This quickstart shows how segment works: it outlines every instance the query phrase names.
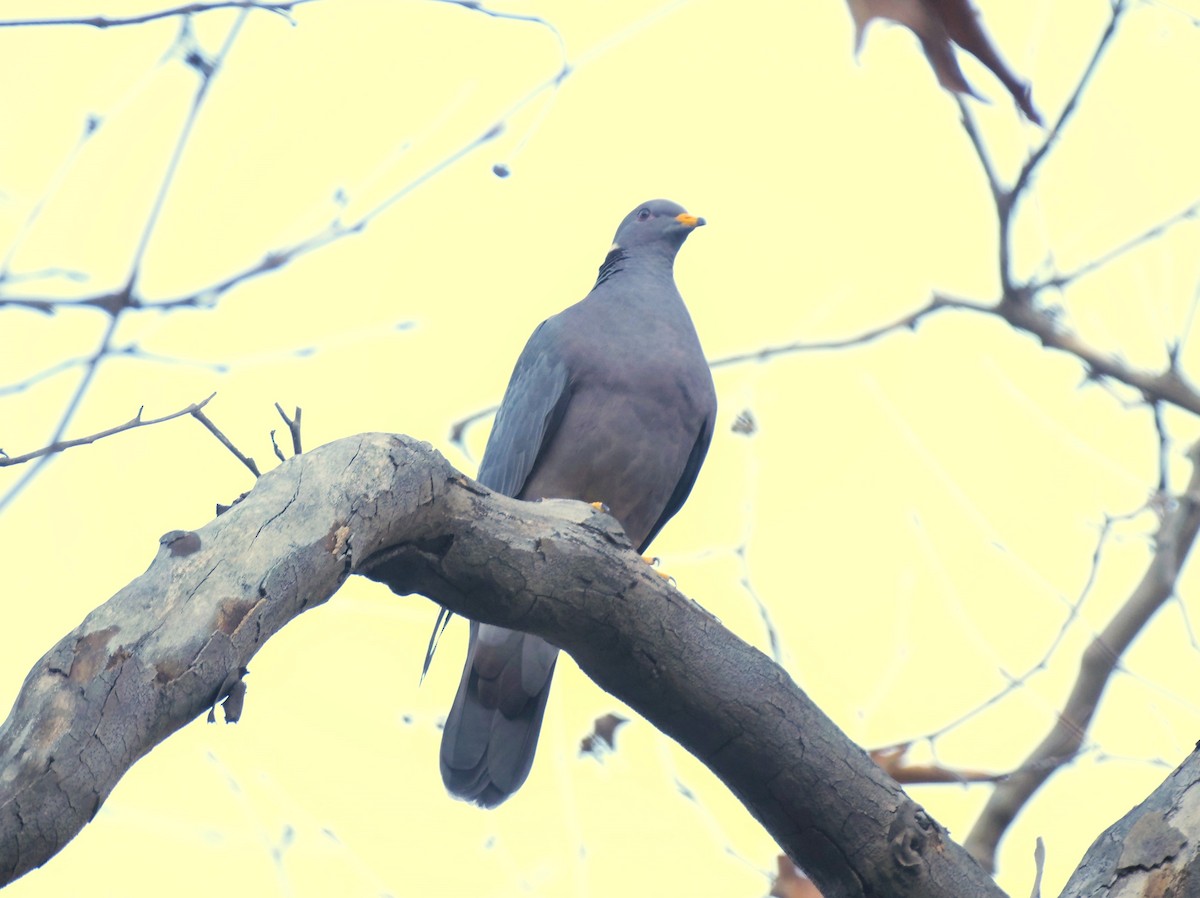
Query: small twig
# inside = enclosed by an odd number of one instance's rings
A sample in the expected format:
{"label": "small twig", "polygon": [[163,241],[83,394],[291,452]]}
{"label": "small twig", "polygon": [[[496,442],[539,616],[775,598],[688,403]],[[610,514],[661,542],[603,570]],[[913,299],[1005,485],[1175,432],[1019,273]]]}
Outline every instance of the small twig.
{"label": "small twig", "polygon": [[1123,255],[1152,240],[1161,236],[1172,227],[1184,221],[1196,218],[1200,213],[1200,200],[1181,211],[1151,227],[1140,234],[1114,247],[1071,272],[1057,275],[1032,285],[1031,289],[1036,290],[1046,287],[1060,289],[1080,278],[1099,269]]}
{"label": "small twig", "polygon": [[1126,10],[1125,0],[1113,0],[1111,7],[1111,15],[1108,23],[1098,42],[1086,67],[1075,88],[1043,142],[1026,161],[1022,167],[1011,191],[1013,202],[1021,195],[1038,167],[1058,140],[1065,126],[1075,111],[1083,92],[1089,84],[1101,57],[1115,34],[1120,17]]}
{"label": "small twig", "polygon": [[1035,866],[1035,877],[1031,892],[1031,898],[1041,898],[1041,886],[1043,877],[1045,862],[1045,847],[1042,836],[1036,837],[1034,856]]}
{"label": "small twig", "polygon": [[[115,315],[109,318],[97,349],[88,360],[82,376],[64,410],[49,441],[50,446],[58,442],[71,422],[92,382],[102,360],[106,357],[118,320]],[[25,487],[50,459],[55,458],[55,453],[39,457],[17,480],[0,499],[0,512],[4,509]]]}
{"label": "small twig", "polygon": [[[48,184],[23,221],[19,230],[11,239],[0,266],[0,283],[10,283],[15,280],[11,272],[12,261],[33,229],[47,205],[66,179],[67,175],[77,162],[81,153],[91,138],[98,130],[103,120],[99,116],[88,115],[83,130],[51,178]],[[76,280],[86,279],[76,273]],[[52,268],[47,271],[62,271]]]}
{"label": "small twig", "polygon": [[232,443],[201,410],[198,409],[192,412],[192,416],[204,426],[240,461],[244,464],[257,479],[261,475],[253,459],[246,456],[237,449]]}
{"label": "small twig", "polygon": [[1055,317],[1046,310],[1027,302],[1005,299],[992,308],[983,310],[1002,318],[1015,328],[1037,337],[1045,348],[1057,350],[1074,356],[1083,363],[1090,378],[1106,377],[1138,390],[1147,402],[1163,401],[1200,416],[1200,394],[1170,362],[1163,371],[1158,373],[1134,368],[1115,356],[1104,354],[1070,331],[1064,329]]}
{"label": "small twig", "polygon": [[962,95],[954,92],[953,96],[960,109],[961,123],[972,144],[986,176],[995,202],[999,209],[1002,202],[1007,202],[1007,191],[1001,182],[987,149],[970,106],[965,102]]}
{"label": "small twig", "polygon": [[0,396],[9,395],[23,392],[44,380],[48,379],[64,371],[83,366],[90,362],[92,356],[81,356],[62,360],[19,381],[4,385],[0,385]]}
{"label": "small twig", "polygon": [[280,416],[289,429],[292,439],[292,443],[293,455],[299,455],[303,453],[301,442],[301,423],[302,411],[301,407],[297,406],[294,413],[294,418],[289,419],[279,403],[275,403],[275,407]]}
{"label": "small twig", "polygon": [[367,226],[394,204],[421,185],[455,164],[475,150],[498,137],[503,131],[502,125],[495,125],[422,173],[349,224],[336,220],[317,233],[285,248],[268,252],[261,260],[222,280],[182,296],[153,302],[141,301],[139,308],[161,310],[179,307],[200,307],[211,306],[225,293],[246,281],[279,269],[300,257],[349,236],[363,232]]}
{"label": "small twig", "polygon": [[1106,515],[1093,551],[1088,572],[1083,585],[1074,601],[1066,600],[1068,610],[1057,632],[1052,638],[1040,658],[1020,674],[1014,675],[1001,671],[1008,681],[1004,686],[976,706],[935,730],[922,737],[931,744],[937,739],[967,722],[998,703],[1018,689],[1024,686],[1037,674],[1047,669],[1049,662],[1067,635],[1071,627],[1079,617],[1083,607],[1097,580],[1105,548],[1116,523],[1123,521],[1130,521],[1145,511],[1150,506],[1144,505],[1133,512],[1120,515]]}
{"label": "small twig", "polygon": [[21,464],[37,458],[63,452],[67,449],[92,443],[110,436],[142,427],[158,424],[189,414],[195,414],[212,400],[217,393],[214,393],[202,401],[175,412],[153,419],[142,419],[143,406],[130,421],[84,437],[68,440],[59,440],[40,449],[18,456],[9,457],[0,449],[0,467]]}
{"label": "small twig", "polygon": [[[88,281],[88,275],[82,271],[54,266],[30,271],[20,272],[4,271],[0,273],[0,285],[22,283],[32,281],[46,280],[58,278],[79,283]],[[26,220],[32,217],[32,213]]]}
{"label": "small twig", "polygon": [[101,29],[145,23],[166,18],[192,15],[225,8],[239,8],[245,10],[257,9],[284,14],[289,12],[295,7],[315,0],[285,0],[281,2],[261,2],[257,0],[216,0],[208,3],[197,2],[135,16],[121,17],[92,16],[15,20],[0,20],[0,27],[62,26],[66,25],[85,26]]}
{"label": "small twig", "polygon": [[1158,495],[1162,497],[1168,496],[1170,492],[1169,483],[1169,456],[1171,444],[1171,439],[1167,430],[1161,402],[1156,401],[1151,403],[1158,441],[1158,456],[1159,478],[1157,490]]}
{"label": "small twig", "polygon": [[187,49],[186,57],[201,79],[177,139],[133,255],[128,278],[123,293],[131,304],[135,302],[134,293],[140,273],[144,256],[159,219],[161,211],[179,168],[183,154],[190,140],[190,136],[216,76],[237,39],[254,3],[240,3],[241,12],[233,23],[216,55],[207,60],[199,61],[200,51],[194,44],[188,24],[189,19],[185,19],[177,42]]}
{"label": "small twig", "polygon": [[867,344],[897,331],[914,330],[922,319],[946,308],[956,308],[987,311],[992,307],[967,300],[959,299],[935,293],[927,305],[888,324],[873,328],[855,336],[825,341],[797,342],[774,347],[767,347],[751,352],[732,355],[709,361],[711,369],[750,362],[763,362],[775,356],[802,352],[829,351]]}
{"label": "small twig", "polygon": [[461,450],[466,452],[465,441],[465,433],[468,428],[492,415],[497,411],[499,406],[493,405],[480,410],[454,423],[451,428],[449,436],[451,443],[455,445]]}

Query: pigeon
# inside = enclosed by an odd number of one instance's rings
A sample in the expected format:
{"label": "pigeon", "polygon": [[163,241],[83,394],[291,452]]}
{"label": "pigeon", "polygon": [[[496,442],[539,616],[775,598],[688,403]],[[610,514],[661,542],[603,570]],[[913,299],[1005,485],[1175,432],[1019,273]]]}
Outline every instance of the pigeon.
{"label": "pigeon", "polygon": [[[639,205],[622,220],[590,294],[537,326],[517,361],[489,437],[476,479],[492,490],[530,502],[550,498],[602,503],[622,526],[632,545],[641,553],[688,498],[709,448],[717,409],[714,384],[693,323],[673,279],[674,258],[690,232],[706,223],[669,200],[657,199]],[[496,807],[519,789],[530,773],[559,649],[539,637],[471,621],[467,657],[460,684],[443,731],[439,765],[449,793],[482,807]]]}

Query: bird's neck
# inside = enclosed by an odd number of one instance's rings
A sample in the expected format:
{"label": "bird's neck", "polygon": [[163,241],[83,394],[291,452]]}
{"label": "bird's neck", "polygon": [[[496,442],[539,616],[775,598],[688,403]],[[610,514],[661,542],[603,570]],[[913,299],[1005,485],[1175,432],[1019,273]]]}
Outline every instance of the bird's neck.
{"label": "bird's neck", "polygon": [[633,255],[621,247],[614,247],[609,253],[600,267],[593,289],[614,278],[624,271],[631,270],[652,274],[673,283],[673,256],[641,252]]}

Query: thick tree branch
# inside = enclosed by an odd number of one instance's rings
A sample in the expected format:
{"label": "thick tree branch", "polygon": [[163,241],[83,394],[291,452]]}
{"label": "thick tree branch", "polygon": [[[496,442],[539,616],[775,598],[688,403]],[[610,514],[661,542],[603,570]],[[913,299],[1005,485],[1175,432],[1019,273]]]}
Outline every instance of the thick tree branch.
{"label": "thick tree branch", "polygon": [[1200,840],[1195,837],[1200,830],[1200,752],[1198,748],[1150,796],[1097,838],[1061,893],[1072,898],[1148,898],[1152,896],[1192,896],[1200,893]]}
{"label": "thick tree branch", "polygon": [[1101,700],[1102,695],[1123,653],[1166,600],[1174,594],[1175,584],[1200,529],[1200,442],[1188,452],[1194,468],[1187,489],[1163,523],[1157,536],[1157,547],[1145,575],[1123,606],[1083,653],[1078,676],[1065,705],[1046,737],[1015,772],[996,788],[964,844],[989,869],[993,868],[996,849],[1009,825],[1032,796],[1053,773],[1076,757]]}
{"label": "thick tree branch", "polygon": [[581,503],[558,501],[530,504],[493,494],[456,471],[429,446],[404,437],[372,433],[338,441],[296,457],[264,475],[243,501],[196,532],[176,531],[164,537],[148,570],[92,613],[33,666],[0,733],[0,885],[45,862],[86,824],[129,766],[167,736],[233,692],[254,653],[294,616],[327,600],[351,573],[365,573],[399,592],[422,591],[460,614],[537,633],[564,647],[600,685],[632,705],[713,768],[828,896],[997,896],[1002,894],[976,863],[821,713],[783,671],[663,580],[632,551],[615,520]]}

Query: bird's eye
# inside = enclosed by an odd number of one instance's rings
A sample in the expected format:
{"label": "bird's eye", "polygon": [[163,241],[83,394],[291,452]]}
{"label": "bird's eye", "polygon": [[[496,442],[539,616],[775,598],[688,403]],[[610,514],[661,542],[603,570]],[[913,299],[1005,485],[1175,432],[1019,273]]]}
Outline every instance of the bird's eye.
{"label": "bird's eye", "polygon": [[637,211],[636,219],[639,221],[645,221],[652,217],[652,213],[648,208],[644,207]]}

